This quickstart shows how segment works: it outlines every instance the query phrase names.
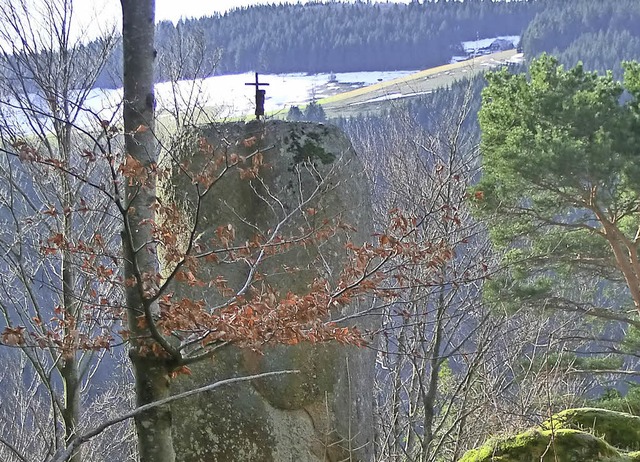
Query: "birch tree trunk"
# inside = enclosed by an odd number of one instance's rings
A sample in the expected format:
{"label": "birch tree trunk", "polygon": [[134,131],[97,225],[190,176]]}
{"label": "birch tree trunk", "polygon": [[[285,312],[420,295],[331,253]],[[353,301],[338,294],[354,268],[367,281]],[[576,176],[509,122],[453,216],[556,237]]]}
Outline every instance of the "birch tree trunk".
{"label": "birch tree trunk", "polygon": [[[169,364],[167,360],[149,351],[154,341],[153,334],[149,330],[157,313],[157,304],[148,302],[145,292],[153,289],[152,282],[158,273],[158,265],[151,226],[155,219],[154,206],[156,180],[152,172],[157,159],[157,147],[154,128],[154,63],[155,59],[154,36],[155,0],[121,0],[123,16],[124,90],[124,120],[126,157],[149,173],[139,178],[129,178],[126,187],[126,209],[123,236],[123,245],[125,261],[125,275],[127,279],[135,279],[137,283],[127,289],[127,308],[129,328],[131,335],[131,357],[135,374],[137,407],[169,397]],[[171,437],[171,416],[168,406],[162,406],[135,417],[140,462],[173,462],[175,458]]]}

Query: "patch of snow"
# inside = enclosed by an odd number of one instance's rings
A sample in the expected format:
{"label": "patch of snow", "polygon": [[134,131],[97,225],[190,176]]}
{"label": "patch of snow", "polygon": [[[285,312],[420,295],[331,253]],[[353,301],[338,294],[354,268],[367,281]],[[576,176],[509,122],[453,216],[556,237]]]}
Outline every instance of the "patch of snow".
{"label": "patch of snow", "polygon": [[[254,108],[255,88],[244,84],[255,80],[254,73],[244,73],[210,77],[203,80],[177,82],[175,88],[169,83],[160,83],[156,85],[156,95],[158,112],[173,110],[177,106],[183,108],[195,102],[201,105],[216,108],[221,118],[251,114]],[[302,105],[325,96],[330,88],[336,88],[340,82],[356,88],[409,75],[416,71],[386,71],[384,72],[356,72],[335,74],[338,83],[327,84],[329,74],[308,75],[303,73],[285,74],[268,74],[260,75],[260,81],[270,84],[262,88],[266,90],[265,111],[275,111],[294,105]],[[114,112],[118,110],[118,105],[122,98],[122,89],[108,90],[92,90],[88,105],[91,110],[100,114],[102,118],[110,118]]]}
{"label": "patch of snow", "polygon": [[[329,74],[325,73],[321,74],[309,75],[302,73],[293,74],[268,74],[260,75],[260,81],[270,84],[262,88],[266,90],[265,111],[268,112],[282,109],[288,106],[306,104],[314,99],[319,99],[325,95]],[[239,74],[216,76],[200,81],[201,98],[206,106],[215,106],[221,108],[229,116],[234,116],[253,113],[255,93],[255,87],[245,85],[245,82],[254,82],[254,73]],[[384,72],[362,72],[340,73],[335,74],[338,83],[350,84],[353,89],[379,82],[380,80],[385,81],[408,75],[416,71],[386,71]],[[156,89],[160,106],[173,107],[171,84],[157,84]],[[193,85],[192,81],[179,82],[182,93],[188,93]],[[336,83],[330,84],[335,87]]]}
{"label": "patch of snow", "polygon": [[395,100],[405,98],[416,96],[424,95],[432,93],[432,91],[421,91],[423,92],[403,93],[395,93],[374,98],[364,101],[349,104],[350,106],[354,106],[383,101]]}
{"label": "patch of snow", "polygon": [[[254,113],[255,88],[244,84],[255,80],[254,73],[239,74],[216,76],[201,80],[178,82],[175,87],[168,83],[160,83],[156,85],[157,113],[161,115],[176,108],[184,108],[195,105],[212,108],[219,118],[247,115]],[[303,105],[332,93],[330,89],[342,85],[356,88],[409,75],[417,71],[398,71],[335,73],[336,82],[328,84],[329,73],[309,75],[303,73],[287,74],[265,74],[259,76],[260,81],[270,84],[262,88],[266,90],[265,110],[269,112],[285,109],[292,105]],[[119,89],[95,89],[91,90],[74,123],[83,127],[96,127],[100,120],[118,121],[121,117],[123,90]],[[7,123],[28,133],[31,129],[24,116],[20,111],[7,109],[4,114]],[[32,101],[39,101],[38,97],[32,96]],[[42,112],[47,112],[44,102]]]}
{"label": "patch of snow", "polygon": [[519,64],[523,62],[524,62],[524,53],[517,53],[506,62]]}
{"label": "patch of snow", "polygon": [[385,95],[379,97],[373,98],[370,99],[362,102],[352,103],[352,105],[357,105],[376,102],[385,101],[390,100],[397,99],[403,96],[403,94],[401,93],[395,93],[391,94]]}
{"label": "patch of snow", "polygon": [[[397,78],[406,76],[418,72],[415,70],[404,70],[400,71],[391,71],[357,72],[341,73],[335,74],[338,82],[361,82],[366,85],[376,83],[381,80],[384,81],[392,80]],[[320,74],[324,76],[327,74]]]}

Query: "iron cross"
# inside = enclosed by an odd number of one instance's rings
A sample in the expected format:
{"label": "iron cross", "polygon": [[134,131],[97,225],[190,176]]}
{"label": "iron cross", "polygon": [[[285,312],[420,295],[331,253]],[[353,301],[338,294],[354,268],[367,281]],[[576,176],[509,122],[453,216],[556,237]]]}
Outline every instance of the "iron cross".
{"label": "iron cross", "polygon": [[245,83],[245,85],[255,86],[256,93],[255,94],[256,107],[255,111],[256,119],[259,120],[260,116],[264,116],[264,106],[266,91],[259,88],[259,86],[268,86],[268,83],[259,83],[258,73],[256,71],[255,76],[255,82],[249,83]]}

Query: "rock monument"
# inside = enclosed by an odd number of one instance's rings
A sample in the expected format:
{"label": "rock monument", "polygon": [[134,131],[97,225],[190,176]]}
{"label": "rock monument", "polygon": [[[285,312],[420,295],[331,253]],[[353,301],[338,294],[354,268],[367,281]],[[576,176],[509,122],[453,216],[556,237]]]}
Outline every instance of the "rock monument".
{"label": "rock monument", "polygon": [[[231,347],[222,348],[212,359],[192,366],[192,375],[176,379],[174,392],[178,392],[226,378],[276,370],[299,369],[301,373],[239,384],[202,394],[173,405],[174,444],[179,462],[243,461],[282,462],[368,461],[372,459],[373,429],[372,414],[374,359],[369,349],[329,344],[267,345],[260,354]],[[265,165],[258,178],[248,181],[236,174],[226,175],[201,204],[203,235],[212,235],[219,224],[233,223],[237,239],[251,239],[258,229],[265,232],[281,223],[288,229],[339,218],[356,229],[348,238],[356,243],[371,239],[371,211],[368,186],[363,176],[363,168],[349,141],[337,128],[320,124],[273,121],[255,121],[248,123],[231,123],[201,127],[196,137],[206,137],[211,148],[247,157],[260,150]],[[317,246],[294,246],[287,253],[269,258],[261,270],[271,285],[283,291],[304,293],[315,276],[335,277],[344,265],[346,235],[338,234]],[[193,180],[176,169],[162,192],[163,200],[176,202],[188,214],[195,201],[189,196]],[[224,276],[232,287],[239,287],[247,277],[247,265],[212,263],[207,269],[209,277]],[[204,297],[209,303],[218,300],[221,294],[208,288],[180,288],[187,296]],[[301,207],[314,209],[314,215],[299,213],[293,221],[286,222],[282,219]],[[372,321],[363,318],[349,323],[363,327]],[[194,157],[190,162],[191,167],[207,168]],[[353,306],[335,316],[344,316],[359,308]],[[285,266],[297,268],[292,272],[282,271]]]}

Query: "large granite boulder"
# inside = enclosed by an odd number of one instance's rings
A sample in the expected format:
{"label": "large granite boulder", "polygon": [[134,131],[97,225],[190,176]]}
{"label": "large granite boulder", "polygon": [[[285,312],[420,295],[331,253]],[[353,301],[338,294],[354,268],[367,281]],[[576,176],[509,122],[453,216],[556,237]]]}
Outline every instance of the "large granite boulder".
{"label": "large granite boulder", "polygon": [[490,439],[482,447],[467,452],[459,462],[620,462],[640,462],[640,432],[640,418],[624,413],[592,408],[568,409],[555,415],[540,426],[516,435]]}
{"label": "large granite boulder", "polygon": [[[328,343],[324,344],[268,345],[259,353],[230,347],[219,350],[212,359],[192,366],[192,376],[184,376],[175,381],[174,392],[190,389],[225,378],[276,370],[299,369],[300,373],[238,384],[199,395],[172,405],[175,450],[179,461],[189,462],[238,461],[286,461],[307,462],[372,459],[373,423],[372,411],[374,359],[370,350]],[[224,176],[199,205],[203,221],[198,232],[203,242],[213,236],[219,225],[233,224],[237,241],[250,240],[258,232],[267,233],[293,211],[294,219],[282,224],[282,235],[293,234],[302,227],[321,227],[326,220],[340,220],[353,226],[357,231],[346,228],[318,245],[297,245],[266,260],[259,270],[271,286],[283,292],[306,293],[315,276],[336,278],[345,263],[347,239],[360,243],[371,238],[371,211],[368,186],[363,176],[363,168],[348,140],[337,128],[320,124],[269,121],[206,126],[189,135],[183,144],[180,162],[171,161],[175,167],[169,182],[162,185],[161,200],[180,204],[187,222],[195,207],[193,178],[177,168],[188,164],[190,171],[205,170],[210,160],[195,140],[206,136],[210,152],[224,152],[246,157],[260,149],[264,164],[255,180],[233,171]],[[224,277],[232,288],[242,287],[249,270],[246,264],[217,262],[204,267],[204,278]],[[182,295],[205,299],[212,305],[222,298],[214,288],[186,287],[175,288]],[[365,328],[373,322],[370,317],[349,322]],[[334,316],[345,316],[360,308],[352,305]],[[314,213],[295,213],[302,203],[302,210],[314,209]]]}

